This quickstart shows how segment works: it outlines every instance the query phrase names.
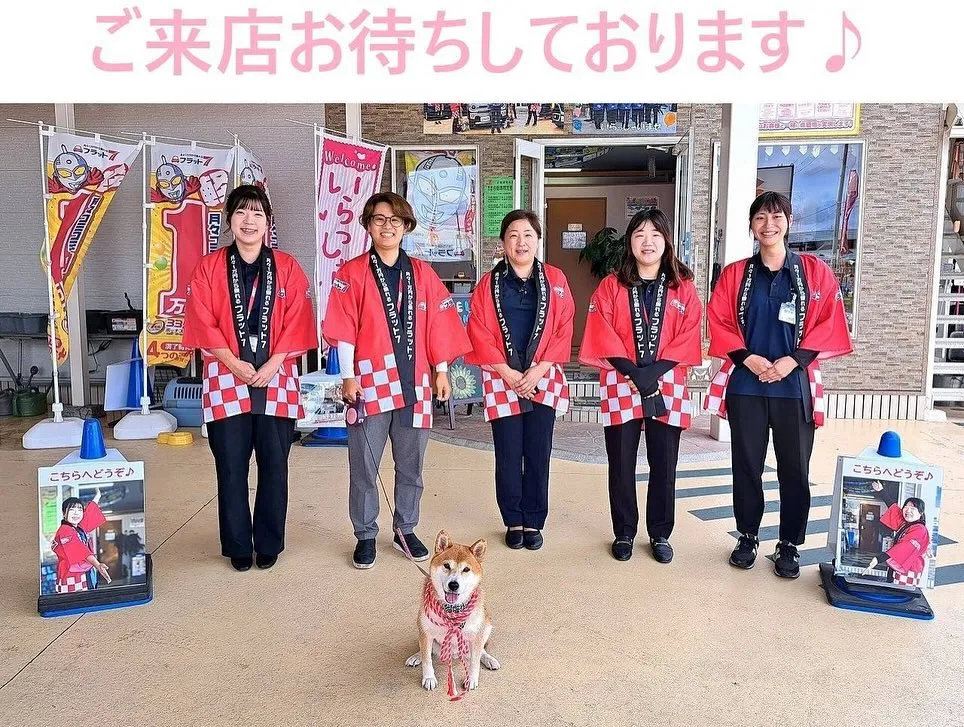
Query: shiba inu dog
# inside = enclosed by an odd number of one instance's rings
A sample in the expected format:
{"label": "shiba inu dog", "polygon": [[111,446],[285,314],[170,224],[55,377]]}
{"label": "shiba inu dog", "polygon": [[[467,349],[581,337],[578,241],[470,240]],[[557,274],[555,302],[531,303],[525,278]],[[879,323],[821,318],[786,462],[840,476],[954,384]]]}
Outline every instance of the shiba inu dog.
{"label": "shiba inu dog", "polygon": [[450,697],[456,696],[453,672],[457,660],[467,672],[463,687],[470,690],[478,687],[481,665],[491,670],[500,669],[500,663],[485,650],[492,628],[490,618],[486,610],[481,586],[482,564],[486,550],[486,541],[481,538],[470,546],[454,543],[446,531],[442,530],[436,536],[434,554],[429,566],[429,577],[425,580],[422,602],[418,618],[419,651],[406,661],[407,666],[422,666],[422,687],[427,690],[434,690],[438,685],[433,663],[433,653],[438,656],[441,664],[448,666],[448,689]]}

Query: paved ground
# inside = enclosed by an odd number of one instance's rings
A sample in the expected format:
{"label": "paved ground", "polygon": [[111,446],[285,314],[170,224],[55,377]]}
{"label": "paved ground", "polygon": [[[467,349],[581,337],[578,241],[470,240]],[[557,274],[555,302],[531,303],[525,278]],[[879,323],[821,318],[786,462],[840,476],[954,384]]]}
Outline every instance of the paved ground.
{"label": "paved ground", "polygon": [[[537,553],[505,549],[494,496],[492,452],[432,440],[426,462],[420,533],[427,541],[443,526],[460,542],[488,538],[485,583],[495,625],[492,648],[504,669],[483,674],[480,689],[458,704],[419,689],[419,673],[402,665],[416,647],[415,619],[421,583],[418,572],[390,547],[388,508],[383,507],[378,562],[370,572],[351,568],[345,450],[293,448],[287,548],[275,569],[236,574],[218,554],[214,468],[205,440],[175,451],[148,441],[118,444],[130,459],[144,459],[148,471],[147,544],[156,565],[155,600],[146,606],[56,619],[38,617],[36,468],[57,461],[63,452],[24,452],[6,422],[0,421],[0,489],[5,511],[0,543],[0,725],[27,727],[83,723],[167,725],[459,725],[463,724],[586,725],[896,725],[912,720],[945,726],[964,725],[961,697],[964,665],[964,429],[952,424],[831,421],[818,434],[812,472],[814,503],[804,562],[822,559],[836,455],[857,452],[890,427],[901,433],[907,451],[946,467],[939,586],[927,595],[938,617],[926,622],[839,610],[828,606],[813,564],[794,582],[777,579],[764,559],[749,573],[725,565],[733,541],[728,457],[683,465],[679,484],[673,564],[656,565],[641,542],[632,561],[618,564],[607,553],[611,537],[604,465],[555,459],[552,466],[551,507],[544,548]],[[772,553],[776,521],[775,478],[769,473],[763,554]],[[391,487],[391,460],[386,456],[381,473]],[[640,493],[644,497],[646,472],[640,469]]]}
{"label": "paved ground", "polygon": [[[602,464],[607,462],[602,425],[557,421],[553,438],[553,453],[555,458],[569,461]],[[478,407],[473,407],[472,415],[467,413],[467,405],[456,406],[455,430],[450,429],[448,416],[437,416],[433,435],[434,439],[462,446],[492,451],[491,425],[487,423]],[[710,435],[710,418],[706,415],[694,417],[693,426],[682,434],[680,445],[680,463],[689,463],[711,461],[729,456],[729,444],[713,439]],[[645,441],[643,437],[638,457],[639,466],[646,467]]]}

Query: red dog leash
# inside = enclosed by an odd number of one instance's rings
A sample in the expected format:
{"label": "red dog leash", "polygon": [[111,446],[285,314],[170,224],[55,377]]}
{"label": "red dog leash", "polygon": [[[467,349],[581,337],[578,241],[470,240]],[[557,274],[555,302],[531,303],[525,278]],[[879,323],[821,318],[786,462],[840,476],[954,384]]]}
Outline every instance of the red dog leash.
{"label": "red dog leash", "polygon": [[[440,663],[448,667],[447,688],[450,701],[460,701],[465,695],[459,693],[455,683],[453,662],[456,655],[461,663],[467,679],[469,675],[467,660],[468,648],[462,629],[478,600],[478,591],[476,590],[464,608],[458,611],[446,611],[444,606],[435,594],[431,584],[431,576],[413,557],[400,528],[395,529],[405,555],[421,572],[426,578],[423,593],[423,604],[425,613],[434,624],[446,630],[440,649]],[[376,472],[376,476],[391,514],[394,520],[394,510],[383,481],[380,476],[379,468],[366,431],[362,425],[361,429]]]}
{"label": "red dog leash", "polygon": [[[379,463],[376,459],[364,426],[359,426],[363,434],[376,473],[376,477],[380,486],[391,514],[394,520],[395,515],[394,510],[383,481],[380,476],[379,467]],[[399,542],[405,555],[421,572],[426,578],[430,578],[429,573],[421,566],[416,562],[409,549],[403,533],[399,527],[394,530],[398,534]]]}

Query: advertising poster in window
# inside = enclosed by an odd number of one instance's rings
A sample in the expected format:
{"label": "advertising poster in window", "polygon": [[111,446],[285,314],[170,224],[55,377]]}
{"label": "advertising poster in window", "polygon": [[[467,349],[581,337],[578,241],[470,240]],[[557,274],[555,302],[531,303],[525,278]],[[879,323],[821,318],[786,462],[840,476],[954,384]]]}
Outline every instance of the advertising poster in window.
{"label": "advertising poster in window", "polygon": [[760,144],[758,152],[757,192],[776,191],[788,196],[791,202],[793,217],[787,245],[793,251],[816,255],[833,269],[838,279],[851,332],[855,324],[855,286],[861,230],[861,216],[864,145],[862,141],[835,141],[831,142]]}
{"label": "advertising poster in window", "polygon": [[477,150],[473,149],[413,149],[397,150],[395,160],[395,190],[411,204],[417,220],[417,228],[403,237],[403,247],[408,254],[429,262],[472,262],[479,239],[479,171]]}

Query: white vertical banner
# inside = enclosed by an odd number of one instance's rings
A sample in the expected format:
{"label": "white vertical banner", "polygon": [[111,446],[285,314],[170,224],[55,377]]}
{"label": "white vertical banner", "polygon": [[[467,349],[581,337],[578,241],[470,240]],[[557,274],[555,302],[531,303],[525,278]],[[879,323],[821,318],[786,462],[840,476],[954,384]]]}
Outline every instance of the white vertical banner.
{"label": "white vertical banner", "polygon": [[[270,202],[271,196],[268,187],[268,180],[263,166],[260,160],[254,153],[238,142],[236,146],[235,185],[253,185],[263,189]],[[265,235],[264,244],[273,249],[277,249],[279,245],[275,221],[272,216],[271,226]]]}
{"label": "white vertical banner", "polygon": [[371,195],[379,191],[388,147],[330,136],[316,128],[318,171],[316,186],[316,278],[319,321],[324,319],[333,278],[339,268],[347,261],[363,253],[368,248],[368,235],[360,220],[364,205]]}

